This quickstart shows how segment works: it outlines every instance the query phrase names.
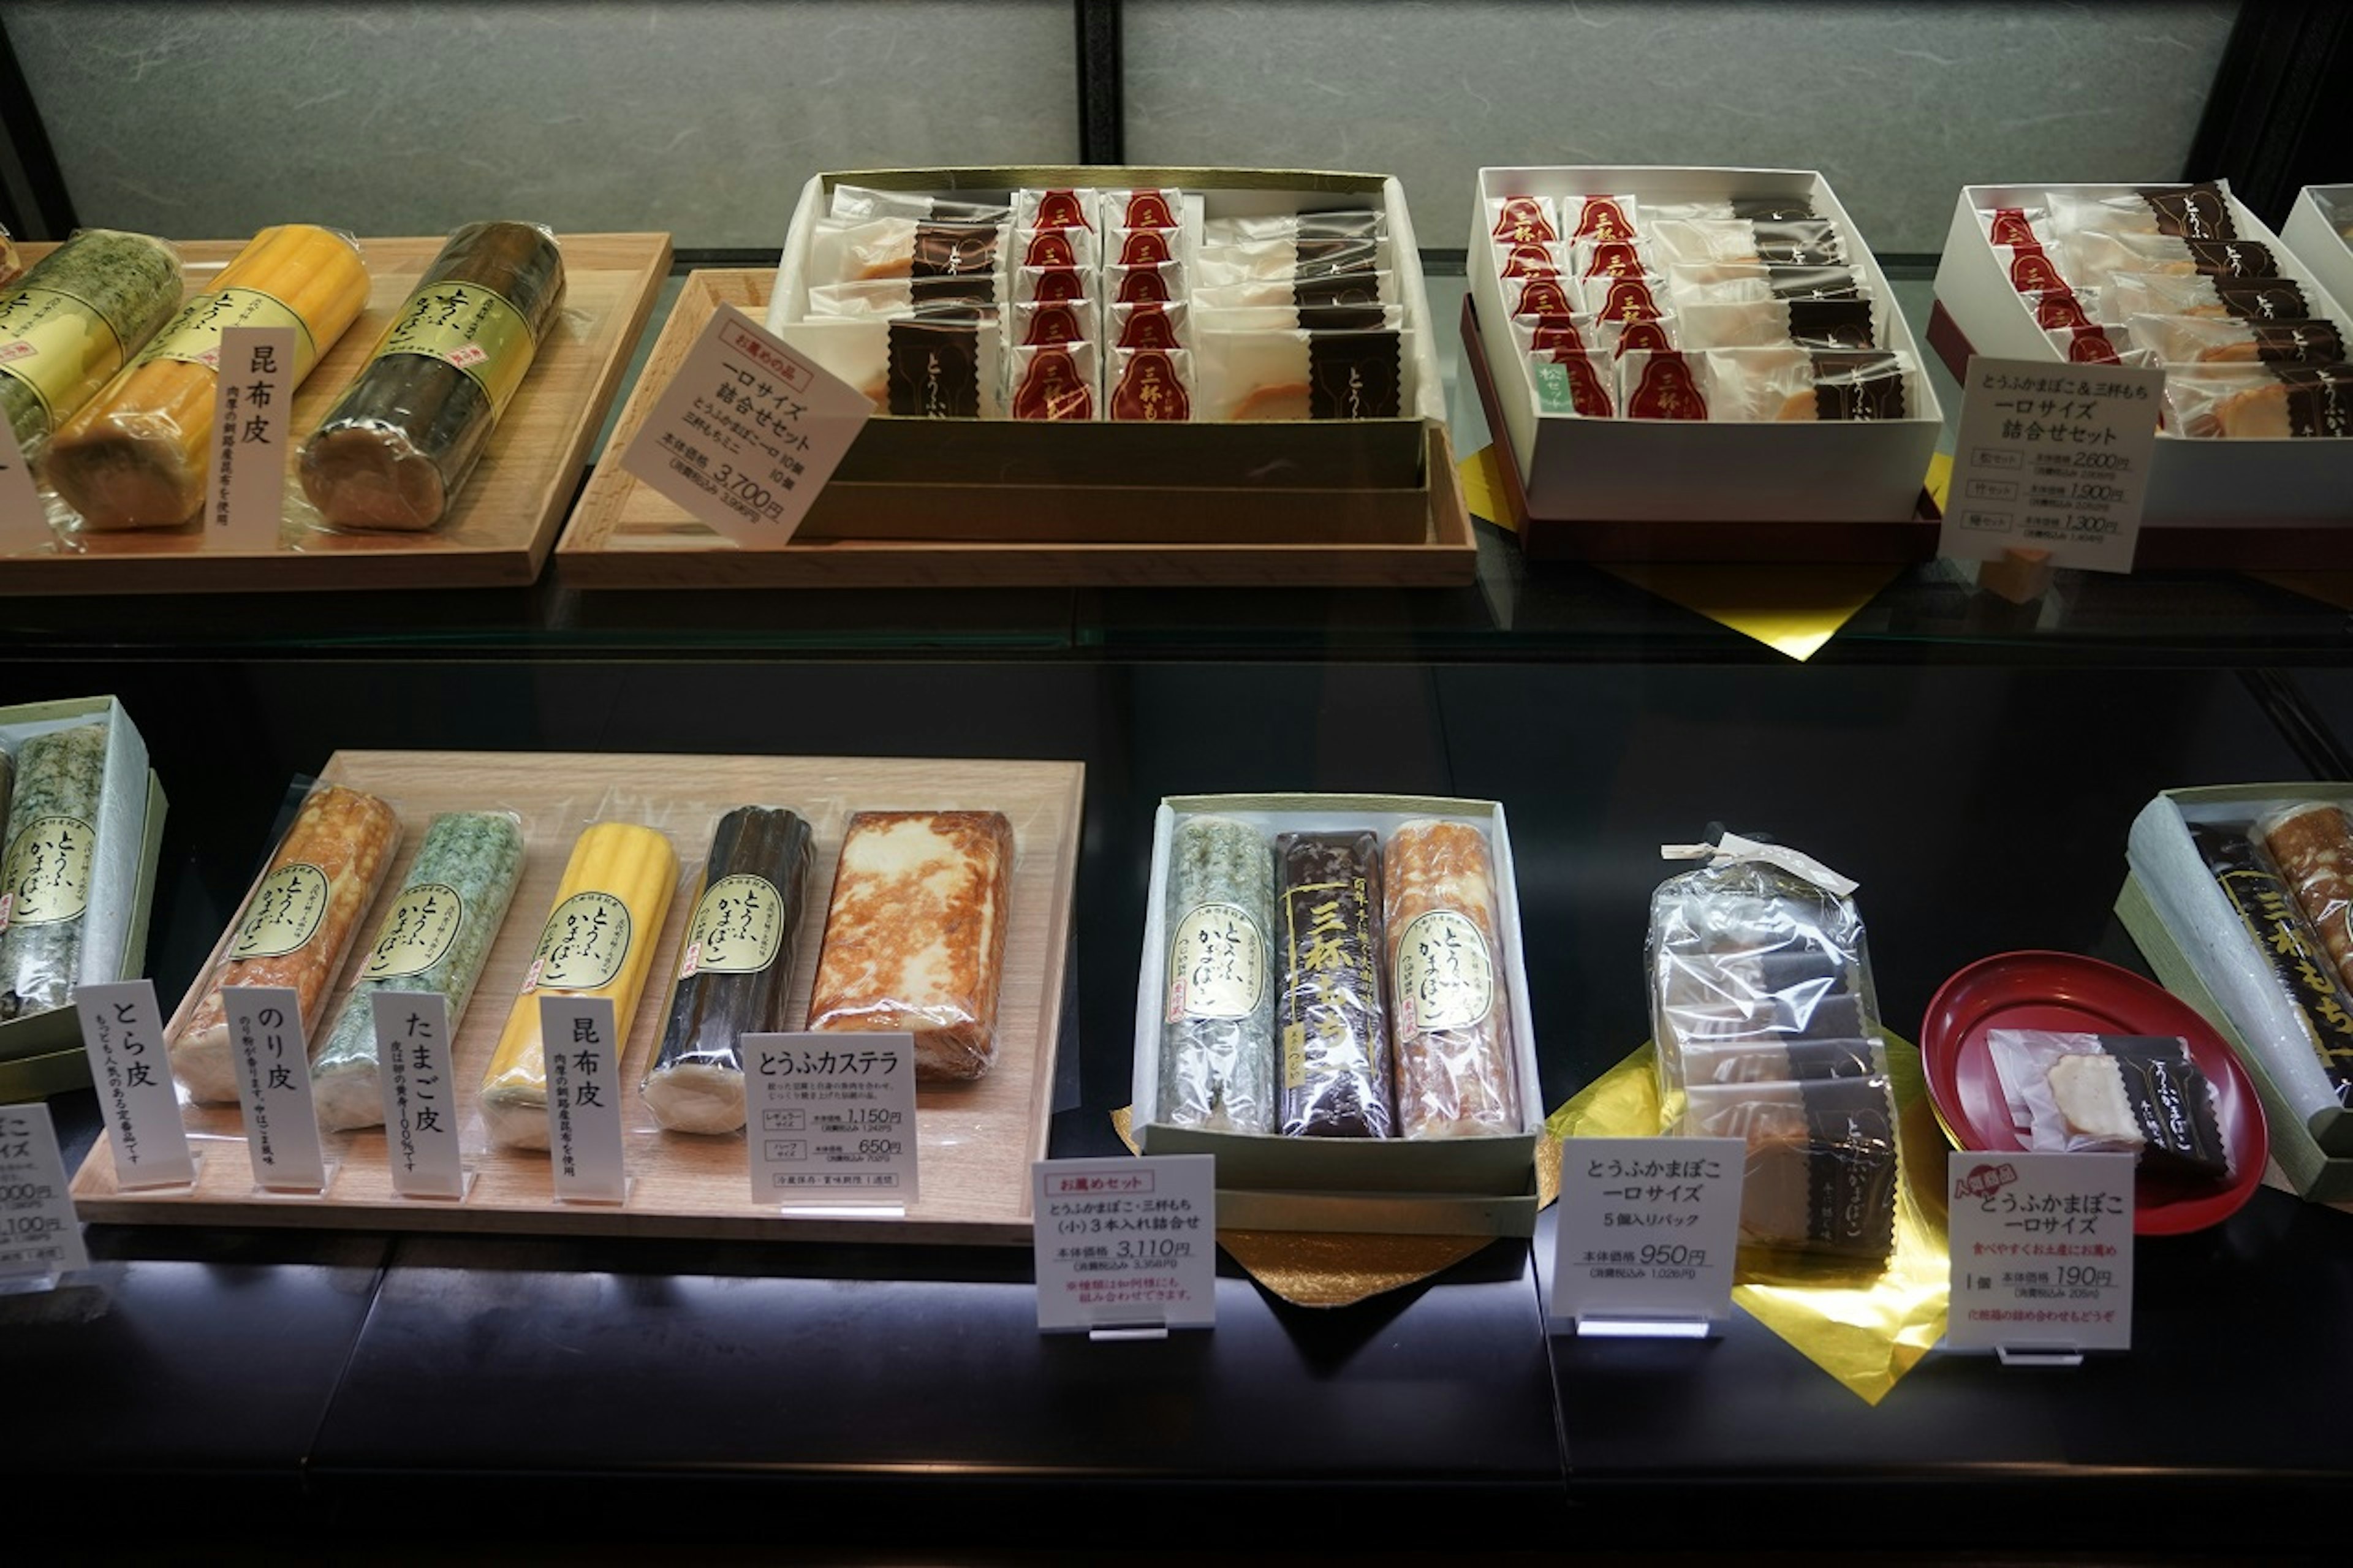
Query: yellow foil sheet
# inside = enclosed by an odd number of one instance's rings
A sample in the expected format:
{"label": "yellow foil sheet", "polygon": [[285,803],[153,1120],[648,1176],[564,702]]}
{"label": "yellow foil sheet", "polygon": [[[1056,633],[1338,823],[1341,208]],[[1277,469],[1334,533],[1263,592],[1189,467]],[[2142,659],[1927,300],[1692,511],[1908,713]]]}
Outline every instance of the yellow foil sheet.
{"label": "yellow foil sheet", "polygon": [[1509,486],[1500,468],[1507,459],[1497,445],[1492,443],[1458,460],[1458,468],[1466,507],[1472,515],[1514,532],[1520,531],[1521,516],[1512,502]]}
{"label": "yellow foil sheet", "polygon": [[[1944,1334],[1948,1303],[1949,1267],[1942,1181],[1948,1146],[1927,1101],[1915,1047],[1883,1031],[1899,1118],[1899,1152],[1904,1176],[1898,1194],[1894,1253],[1883,1272],[1859,1277],[1852,1265],[1743,1248],[1732,1300],[1870,1405],[1876,1405]],[[1555,1111],[1546,1122],[1551,1137],[1655,1135],[1663,1125],[1654,1048],[1647,1043]]]}

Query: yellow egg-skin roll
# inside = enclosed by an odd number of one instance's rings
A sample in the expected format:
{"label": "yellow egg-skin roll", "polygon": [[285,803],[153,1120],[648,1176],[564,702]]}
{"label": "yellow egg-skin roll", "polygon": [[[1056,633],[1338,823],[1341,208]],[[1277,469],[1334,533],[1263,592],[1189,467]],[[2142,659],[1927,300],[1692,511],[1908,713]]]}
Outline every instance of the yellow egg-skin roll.
{"label": "yellow egg-skin roll", "polygon": [[512,1005],[482,1083],[481,1111],[491,1141],[502,1148],[545,1149],[548,1145],[546,1080],[540,1005],[544,995],[611,997],[620,1037],[614,1052],[615,1087],[628,1033],[679,878],[680,861],[667,837],[653,828],[610,821],[586,828],[574,847],[522,992]]}

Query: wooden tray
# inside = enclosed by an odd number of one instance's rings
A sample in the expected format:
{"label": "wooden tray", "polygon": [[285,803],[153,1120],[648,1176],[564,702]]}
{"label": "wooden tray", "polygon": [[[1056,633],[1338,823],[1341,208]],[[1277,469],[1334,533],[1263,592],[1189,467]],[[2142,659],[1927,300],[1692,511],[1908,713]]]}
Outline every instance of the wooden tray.
{"label": "wooden tray", "polygon": [[[757,320],[764,317],[773,274],[761,269],[691,272],[556,552],[563,581],[580,587],[826,587],[1106,585],[1461,585],[1476,576],[1476,547],[1443,427],[1430,427],[1424,466],[1426,524],[1418,539],[1404,542],[1335,537],[1260,543],[1209,491],[1198,502],[1191,538],[1149,542],[1001,537],[926,538],[827,537],[822,521],[776,550],[742,550],[626,472],[618,459],[719,303],[732,303]],[[1313,518],[1345,507],[1356,491],[1320,489],[1294,492],[1283,501]],[[968,485],[941,484],[941,510],[970,505],[975,493]]]}
{"label": "wooden tray", "polygon": [[[400,854],[363,930],[370,931],[405,872],[436,812],[506,806],[525,816],[527,855],[523,877],[455,1045],[454,1068],[465,1097],[460,1136],[476,1181],[463,1202],[405,1199],[392,1191],[383,1129],[322,1133],[329,1159],[342,1162],[322,1198],[258,1194],[237,1106],[185,1106],[185,1122],[201,1160],[195,1188],[155,1193],[118,1189],[111,1151],[101,1138],[75,1177],[71,1192],[84,1219],[111,1222],[786,1239],[1029,1244],[1030,1163],[1045,1155],[1082,819],[1083,768],[1079,763],[512,753],[337,752],[320,776],[379,795],[397,807],[406,830]],[[790,1215],[754,1205],[744,1139],[665,1133],[644,1109],[636,1089],[658,1040],[696,872],[718,814],[749,801],[791,805],[810,818],[817,836],[809,918],[797,941],[791,1017],[804,1017],[822,931],[822,910],[849,811],[866,808],[995,807],[1013,821],[1017,842],[997,1064],[976,1084],[918,1089],[919,1202],[903,1213]],[[579,830],[596,816],[602,814],[660,826],[680,851],[684,869],[624,1052],[622,1119],[631,1194],[619,1207],[556,1203],[546,1152],[490,1149],[474,1097]],[[364,954],[355,953],[327,1016],[331,1021]]]}
{"label": "wooden tray", "polygon": [[[437,529],[423,532],[332,533],[320,529],[290,475],[288,516],[276,552],[209,549],[200,522],[169,530],[82,534],[80,550],[0,559],[0,580],[9,594],[104,594],[527,585],[543,566],[604,417],[668,270],[670,250],[667,234],[599,234],[564,237],[566,289],[562,313],[449,515]],[[297,442],[313,429],[370,357],[375,342],[445,241],[419,237],[362,240],[373,281],[368,309],[314,370],[297,395],[293,425]],[[228,261],[243,242],[201,241],[180,246],[190,268]],[[54,247],[27,246],[27,259]]]}

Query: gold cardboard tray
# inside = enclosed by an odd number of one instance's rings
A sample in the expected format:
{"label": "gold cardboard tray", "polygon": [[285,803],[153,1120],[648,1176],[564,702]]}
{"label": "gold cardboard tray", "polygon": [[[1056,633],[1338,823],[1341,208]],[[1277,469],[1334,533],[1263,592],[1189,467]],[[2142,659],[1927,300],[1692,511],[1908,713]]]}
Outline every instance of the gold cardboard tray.
{"label": "gold cardboard tray", "polygon": [[[954,439],[927,479],[836,478],[787,547],[743,550],[624,470],[618,459],[721,302],[762,318],[773,277],[765,270],[700,270],[690,274],[556,552],[564,582],[581,587],[839,587],[1074,585],[1461,585],[1475,577],[1476,548],[1443,427],[1428,426],[1415,484],[1355,487],[1336,469],[1323,484],[1281,489],[1071,486],[1017,472],[1009,483],[982,484],[955,463]],[[1134,427],[1041,427],[1034,439],[1229,438],[1279,452],[1285,426]]]}
{"label": "gold cardboard tray", "polygon": [[[558,533],[596,434],[667,272],[671,250],[667,234],[596,234],[562,237],[567,289],[560,317],[447,520],[423,532],[331,533],[318,529],[292,504],[274,552],[210,548],[200,521],[172,529],[80,534],[79,550],[0,558],[0,592],[21,594],[108,594],[526,585],[536,578]],[[317,426],[366,363],[378,338],[444,244],[440,237],[362,239],[372,279],[368,308],[309,376],[295,399],[294,435],[298,442]],[[188,264],[224,263],[243,242],[198,240],[179,247]],[[27,246],[27,261],[54,247]],[[290,503],[299,503],[301,492],[289,477]]]}
{"label": "gold cardboard tray", "polygon": [[[320,777],[379,795],[398,808],[405,830],[401,852],[363,930],[371,931],[437,811],[511,807],[526,817],[525,871],[453,1048],[466,1160],[477,1179],[462,1202],[407,1199],[392,1191],[384,1130],[322,1133],[327,1158],[340,1163],[323,1196],[291,1198],[258,1193],[237,1106],[183,1106],[200,1171],[194,1189],[129,1192],[117,1187],[111,1153],[102,1137],[75,1176],[71,1194],[84,1219],[122,1223],[640,1236],[726,1239],[843,1239],[1027,1245],[1030,1236],[1030,1163],[1045,1156],[1082,820],[1083,767],[1079,763],[588,754],[345,752],[332,757]],[[818,831],[808,918],[797,942],[791,1016],[804,1018],[846,813],[864,808],[997,808],[1011,819],[1017,837],[997,1064],[972,1085],[924,1085],[918,1090],[919,1200],[902,1213],[788,1215],[754,1204],[744,1138],[665,1133],[644,1109],[636,1089],[658,1044],[694,876],[718,814],[744,802],[795,805]],[[624,1052],[622,1118],[630,1194],[621,1206],[558,1203],[546,1152],[489,1149],[475,1094],[586,814],[607,791],[642,801],[679,849],[688,879],[673,900]],[[332,1019],[365,955],[362,942],[326,1015]]]}

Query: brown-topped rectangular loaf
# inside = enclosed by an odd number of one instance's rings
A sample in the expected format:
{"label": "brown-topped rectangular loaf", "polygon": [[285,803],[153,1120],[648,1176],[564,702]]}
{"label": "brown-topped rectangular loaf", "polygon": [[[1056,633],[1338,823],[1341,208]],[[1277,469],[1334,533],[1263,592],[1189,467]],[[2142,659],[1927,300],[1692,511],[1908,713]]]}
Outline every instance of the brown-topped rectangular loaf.
{"label": "brown-topped rectangular loaf", "polygon": [[1014,844],[1010,824],[1001,813],[971,811],[860,812],[850,818],[838,866],[811,1003],[810,1031],[911,1032],[914,1037],[918,1079],[926,1080],[978,1079],[994,1063]]}

